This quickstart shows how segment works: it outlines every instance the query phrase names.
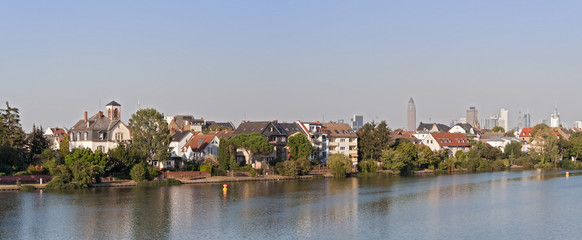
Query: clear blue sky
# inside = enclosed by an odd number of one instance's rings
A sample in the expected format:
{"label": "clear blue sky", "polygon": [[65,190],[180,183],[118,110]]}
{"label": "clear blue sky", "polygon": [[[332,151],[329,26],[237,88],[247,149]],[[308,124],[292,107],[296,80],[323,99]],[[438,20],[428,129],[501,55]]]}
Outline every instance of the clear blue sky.
{"label": "clear blue sky", "polygon": [[514,123],[517,111],[529,108],[534,122],[549,118],[557,101],[563,121],[582,120],[579,104],[582,85],[582,1],[268,1],[0,1],[0,101],[7,101],[21,110],[22,123],[28,131],[34,123],[48,127],[60,126],[71,127],[87,110],[91,114],[113,99],[123,105],[123,119],[127,120],[137,108],[138,98],[142,107],[153,107],[166,114],[188,114],[220,121],[261,120],[304,121],[348,119],[354,113],[364,114],[365,120],[386,119],[392,128],[404,127],[408,98],[413,97],[417,105],[417,120],[447,123],[464,115],[467,107],[476,106],[481,119],[503,107],[510,109],[510,117]]}

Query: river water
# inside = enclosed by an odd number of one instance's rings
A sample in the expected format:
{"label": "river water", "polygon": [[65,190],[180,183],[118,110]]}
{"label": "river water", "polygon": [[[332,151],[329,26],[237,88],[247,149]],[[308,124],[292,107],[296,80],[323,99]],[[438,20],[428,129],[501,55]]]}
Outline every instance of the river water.
{"label": "river water", "polygon": [[579,206],[582,199],[582,172],[571,173],[569,178],[563,172],[534,170],[453,175],[404,177],[388,176],[361,178],[229,183],[228,190],[224,192],[221,184],[186,185],[166,187],[103,188],[61,193],[36,192],[0,192],[0,239],[317,239],[570,239],[582,239],[582,210]]}

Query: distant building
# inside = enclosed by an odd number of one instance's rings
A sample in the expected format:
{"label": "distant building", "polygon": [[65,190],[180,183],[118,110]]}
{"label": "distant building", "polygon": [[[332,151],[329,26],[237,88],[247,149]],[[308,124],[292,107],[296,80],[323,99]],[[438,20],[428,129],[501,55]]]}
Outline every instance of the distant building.
{"label": "distant building", "polygon": [[500,110],[499,121],[498,125],[495,126],[500,126],[504,128],[504,130],[508,131],[509,129],[509,110],[505,109],[506,108],[501,108]]}
{"label": "distant building", "polygon": [[550,116],[550,127],[560,127],[560,115],[558,111],[557,105],[556,104],[554,111]]}
{"label": "distant building", "polygon": [[422,132],[447,132],[452,128],[448,126],[443,124],[437,123],[424,123],[420,122],[419,127],[418,125],[417,131]]}
{"label": "distant building", "polygon": [[60,144],[61,142],[68,134],[67,130],[63,128],[47,128],[47,129],[44,133],[45,138],[50,142],[50,148],[54,150],[56,150],[60,149]]}
{"label": "distant building", "polygon": [[411,97],[408,104],[407,111],[407,126],[406,130],[409,131],[415,131],[416,125],[416,111],[415,104],[412,97]]}
{"label": "distant building", "polygon": [[351,118],[351,123],[353,130],[357,131],[358,130],[363,127],[364,122],[363,117],[363,115],[360,115],[354,114],[352,120]]}
{"label": "distant building", "polygon": [[131,140],[130,130],[121,120],[121,105],[120,105],[114,101],[106,105],[107,117],[100,111],[89,119],[86,111],[83,119],[78,121],[70,131],[70,145],[72,149],[77,148],[88,148],[94,151],[100,150],[105,153],[121,144],[129,144]]}
{"label": "distant building", "polygon": [[167,117],[166,120],[170,119],[172,120],[169,120],[168,128],[170,129],[171,134],[173,134],[178,131],[189,131],[202,132],[205,123],[204,119],[195,119],[194,116],[190,115],[174,115],[176,116]]}
{"label": "distant building", "polygon": [[575,121],[573,124],[573,128],[578,128],[578,129],[582,128],[582,121]]}
{"label": "distant building", "polygon": [[457,151],[468,152],[471,146],[470,144],[470,140],[465,134],[459,133],[430,133],[422,142],[422,144],[427,145],[430,149],[434,151],[447,150],[451,154],[455,154]]}
{"label": "distant building", "polygon": [[472,136],[478,135],[479,132],[478,132],[477,128],[473,127],[471,124],[467,123],[460,123],[455,125],[447,132],[452,133],[462,133],[466,135],[474,135]]}
{"label": "distant building", "polygon": [[329,154],[342,154],[350,157],[352,161],[353,165],[357,165],[358,160],[357,145],[358,138],[356,134],[353,130],[348,124],[342,123],[322,123],[323,131],[326,132],[329,139]]}
{"label": "distant building", "polygon": [[531,113],[530,115],[529,110],[527,110],[524,116],[524,126],[525,128],[529,128],[533,127],[531,125]]}
{"label": "distant building", "polygon": [[328,150],[329,152],[329,140],[327,132],[319,121],[317,122],[304,122],[298,121],[294,123],[299,125],[308,136],[309,140],[310,140],[313,147],[314,147],[314,151],[311,156],[311,160],[315,160],[321,163],[326,163],[329,155]]}
{"label": "distant building", "polygon": [[478,110],[474,107],[470,107],[466,112],[466,123],[471,125],[472,126],[478,128],[479,126],[478,114]]}

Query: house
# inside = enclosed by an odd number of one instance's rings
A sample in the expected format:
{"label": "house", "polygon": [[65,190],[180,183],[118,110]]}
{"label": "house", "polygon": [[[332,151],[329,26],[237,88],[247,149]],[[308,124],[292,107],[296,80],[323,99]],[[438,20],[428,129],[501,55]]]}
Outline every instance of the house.
{"label": "house", "polygon": [[462,133],[466,135],[468,135],[475,136],[479,134],[479,131],[470,124],[466,123],[457,123],[459,124],[455,124],[452,128],[450,128],[448,132],[451,133]]}
{"label": "house", "polygon": [[435,151],[439,151],[444,149],[448,151],[450,155],[453,154],[460,150],[467,153],[471,146],[470,140],[465,134],[461,133],[430,133],[422,142],[422,144],[427,145],[431,150]]}
{"label": "house", "polygon": [[505,146],[510,143],[515,142],[520,142],[523,144],[522,147],[522,152],[527,152],[526,141],[522,139],[513,137],[500,137],[498,138],[490,139],[486,141],[486,143],[493,147],[497,148],[504,152]]}
{"label": "house", "polygon": [[61,142],[68,134],[67,130],[63,128],[47,128],[47,129],[44,133],[45,138],[50,142],[50,147],[52,150],[56,150],[60,149],[60,144]]}
{"label": "house", "polygon": [[169,116],[166,118],[168,122],[168,126],[169,130],[170,128],[171,134],[173,134],[177,131],[190,131],[201,132],[203,131],[203,127],[205,123],[203,118],[199,119],[195,119],[194,116],[190,115],[177,115],[173,116]]}
{"label": "house", "polygon": [[183,158],[186,159],[199,162],[203,161],[205,156],[211,155],[218,156],[218,151],[220,140],[216,135],[210,134],[205,135],[203,134],[199,134],[191,137],[188,141],[183,147],[182,150],[183,154]]}
{"label": "house", "polygon": [[352,161],[353,165],[357,165],[358,161],[358,150],[357,146],[358,136],[348,124],[344,123],[337,123],[331,122],[329,123],[322,123],[322,130],[326,132],[329,140],[329,147],[328,151],[330,155],[333,154],[343,154],[350,157]]}
{"label": "house", "polygon": [[[401,130],[390,131],[390,137],[393,141],[399,139],[405,139],[416,145],[419,144],[421,144],[422,140],[415,137],[413,133]],[[423,140],[425,136],[426,137],[425,135],[423,138]]]}
{"label": "house", "polygon": [[533,135],[533,128],[523,128],[519,134],[519,138],[529,143],[531,142]]}
{"label": "house", "polygon": [[70,138],[69,140],[71,149],[78,148],[88,148],[94,151],[100,150],[105,153],[121,144],[129,145],[131,141],[131,134],[129,129],[121,120],[121,105],[113,101],[106,105],[107,116],[103,116],[103,112],[100,111],[89,119],[86,111],[83,119],[78,121],[70,130]]}
{"label": "house", "polygon": [[417,131],[422,132],[448,132],[451,128],[448,126],[443,124],[435,123],[424,123],[420,122],[419,127],[418,125]]}
{"label": "house", "polygon": [[328,148],[329,144],[329,140],[327,132],[319,121],[315,122],[305,122],[297,121],[295,122],[302,130],[302,132],[306,134],[311,143],[314,148],[314,151],[311,156],[311,160],[315,160],[321,163],[327,163],[327,159],[329,155]]}
{"label": "house", "polygon": [[237,161],[246,161],[247,164],[251,164],[255,162],[264,160],[268,161],[276,159],[283,160],[287,160],[288,158],[287,139],[289,135],[281,125],[276,121],[260,121],[254,122],[248,121],[244,121],[238,126],[234,132],[234,135],[258,133],[265,137],[274,147],[274,152],[266,156],[256,156],[255,155],[253,159],[249,159],[245,152],[241,150],[237,155]]}
{"label": "house", "polygon": [[170,145],[171,151],[171,158],[185,158],[182,151],[183,148],[191,137],[193,136],[193,132],[189,131],[178,131],[172,135],[172,137],[169,147]]}

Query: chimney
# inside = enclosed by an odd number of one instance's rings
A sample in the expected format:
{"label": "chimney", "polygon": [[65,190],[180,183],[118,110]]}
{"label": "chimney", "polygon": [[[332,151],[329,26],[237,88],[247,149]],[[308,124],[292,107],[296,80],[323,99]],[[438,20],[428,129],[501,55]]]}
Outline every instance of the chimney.
{"label": "chimney", "polygon": [[98,112],[98,116],[99,118],[103,117],[103,112],[101,111]]}
{"label": "chimney", "polygon": [[84,120],[86,123],[88,119],[87,115],[87,111],[85,111],[84,114]]}

